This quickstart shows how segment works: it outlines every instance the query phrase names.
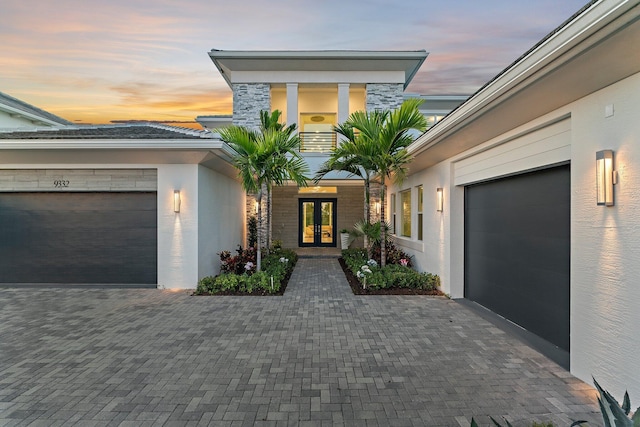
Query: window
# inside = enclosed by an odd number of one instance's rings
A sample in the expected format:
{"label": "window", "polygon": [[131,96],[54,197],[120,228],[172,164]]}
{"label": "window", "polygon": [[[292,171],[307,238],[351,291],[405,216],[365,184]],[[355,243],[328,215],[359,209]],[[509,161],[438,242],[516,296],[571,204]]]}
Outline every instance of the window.
{"label": "window", "polygon": [[396,196],[395,194],[391,194],[390,202],[391,216],[391,230],[392,234],[396,234]]}
{"label": "window", "polygon": [[401,210],[400,214],[401,218],[401,235],[405,237],[411,237],[411,190],[406,190],[401,193]]}
{"label": "window", "polygon": [[418,220],[417,240],[422,241],[423,239],[423,186],[418,186],[417,189],[418,194],[417,207],[417,222]]}

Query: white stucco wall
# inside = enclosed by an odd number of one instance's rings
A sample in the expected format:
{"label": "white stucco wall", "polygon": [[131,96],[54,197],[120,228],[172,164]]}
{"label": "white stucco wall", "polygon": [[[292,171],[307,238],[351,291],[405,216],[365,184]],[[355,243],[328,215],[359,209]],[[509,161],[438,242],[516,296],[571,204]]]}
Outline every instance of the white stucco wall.
{"label": "white stucco wall", "polygon": [[[158,165],[158,190],[157,194],[158,206],[158,287],[170,289],[179,288],[195,288],[198,280],[198,215],[199,211],[198,188],[198,165],[194,164],[178,165],[171,165]],[[180,190],[181,205],[179,214],[174,212],[174,190]]]}
{"label": "white stucco wall", "polygon": [[[436,189],[441,187],[446,189],[449,185],[450,179],[450,166],[444,162],[436,166],[417,174],[412,175],[401,184],[392,186],[393,190],[396,194],[396,229],[399,233],[394,240],[397,246],[413,257],[414,266],[417,270],[440,275],[443,292],[451,294],[450,265],[449,261],[450,240],[449,213],[447,208],[442,212],[436,212]],[[401,216],[401,205],[400,192],[411,188],[412,194],[411,199],[412,223],[411,238],[400,236]],[[417,214],[418,210],[418,192],[417,187],[423,185],[423,241],[417,240],[418,226]],[[391,198],[387,197],[386,220],[391,223]],[[445,191],[445,204],[447,199],[447,191]]]}
{"label": "white stucco wall", "polygon": [[[572,120],[574,124],[571,175],[572,182],[571,305],[571,372],[589,383],[592,375],[618,398],[628,388],[634,407],[640,402],[640,122],[640,73],[618,83],[578,101],[572,107]],[[614,187],[615,207],[596,206],[595,173],[595,152],[604,149],[614,149],[614,165],[619,174],[619,183]],[[606,105],[613,105],[615,115],[605,118]]]}
{"label": "white stucco wall", "polygon": [[218,253],[224,250],[234,251],[239,243],[244,246],[245,208],[245,192],[237,181],[203,166],[198,166],[198,209],[199,213],[198,230],[198,279],[206,276],[218,274],[220,265]]}
{"label": "white stucco wall", "polygon": [[[471,182],[456,175],[456,166],[473,164],[490,158],[491,150],[505,162],[489,162],[487,168],[494,168],[496,176],[537,168],[545,163],[549,165],[565,160],[571,160],[571,373],[591,385],[593,376],[616,396],[622,396],[627,388],[633,401],[640,398],[640,221],[640,103],[640,73],[556,110],[425,170],[412,174],[404,184],[389,189],[393,192],[418,185],[424,185],[424,251],[412,249],[417,231],[412,232],[413,240],[402,248],[414,255],[419,269],[439,274],[443,282],[443,290],[453,297],[464,297],[464,185]],[[615,207],[596,206],[595,171],[595,152],[611,148],[615,153],[615,167],[619,174],[619,183],[615,187]],[[523,143],[532,131],[551,126],[564,120],[570,121],[570,146],[565,145],[566,129],[557,126],[551,137],[538,140],[530,147],[535,155],[523,156]],[[444,187],[444,212],[435,212],[435,187]],[[477,167],[473,174],[485,180],[492,175]],[[606,105],[613,105],[615,115],[605,118]],[[554,139],[549,150],[535,150]],[[442,221],[442,236],[437,225]]]}

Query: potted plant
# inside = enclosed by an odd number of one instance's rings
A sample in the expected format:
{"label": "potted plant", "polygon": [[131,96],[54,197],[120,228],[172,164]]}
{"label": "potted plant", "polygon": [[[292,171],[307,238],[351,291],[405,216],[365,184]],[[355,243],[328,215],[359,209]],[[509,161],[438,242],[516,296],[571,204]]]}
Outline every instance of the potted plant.
{"label": "potted plant", "polygon": [[341,247],[343,250],[348,248],[350,241],[350,234],[348,230],[343,228],[340,232],[341,243]]}

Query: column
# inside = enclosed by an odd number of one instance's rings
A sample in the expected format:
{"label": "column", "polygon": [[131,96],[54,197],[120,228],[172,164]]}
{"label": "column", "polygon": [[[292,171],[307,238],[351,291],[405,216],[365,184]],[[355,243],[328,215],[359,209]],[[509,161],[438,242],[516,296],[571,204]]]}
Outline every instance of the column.
{"label": "column", "polygon": [[[349,116],[349,93],[350,85],[347,83],[339,83],[338,86],[338,99],[337,118],[338,124],[345,122]],[[338,145],[343,138],[343,137],[338,138]]]}
{"label": "column", "polygon": [[286,86],[287,108],[286,119],[287,125],[298,124],[298,83],[287,83]]}

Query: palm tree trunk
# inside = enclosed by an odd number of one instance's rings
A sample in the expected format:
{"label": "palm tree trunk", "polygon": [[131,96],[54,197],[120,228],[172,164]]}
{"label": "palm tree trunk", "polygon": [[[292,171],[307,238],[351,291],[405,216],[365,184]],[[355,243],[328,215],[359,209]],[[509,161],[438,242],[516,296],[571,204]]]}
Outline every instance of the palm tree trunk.
{"label": "palm tree trunk", "polygon": [[381,225],[381,240],[380,244],[381,250],[381,258],[380,262],[382,267],[386,267],[386,232],[385,209],[385,204],[384,199],[385,201],[386,186],[383,181],[381,188],[381,194],[380,192],[381,201],[380,207]]}
{"label": "palm tree trunk", "polygon": [[[364,180],[364,187],[365,197],[364,210],[366,222],[368,226],[370,223],[370,181],[368,178]],[[364,245],[367,251],[367,255],[370,260],[371,258],[371,249],[369,242],[369,238],[366,232],[364,235]]]}
{"label": "palm tree trunk", "polygon": [[257,246],[256,263],[256,271],[261,271],[261,257],[262,237],[263,229],[262,225],[263,221],[262,214],[262,189],[260,189],[257,194],[258,210],[257,214],[258,218]]}
{"label": "palm tree trunk", "polygon": [[266,231],[267,235],[266,240],[266,250],[268,255],[272,245],[272,232],[271,228],[272,218],[272,198],[271,200],[272,193],[272,189],[270,184],[266,184],[267,197],[266,204],[267,212],[267,216],[266,221],[267,219]]}

